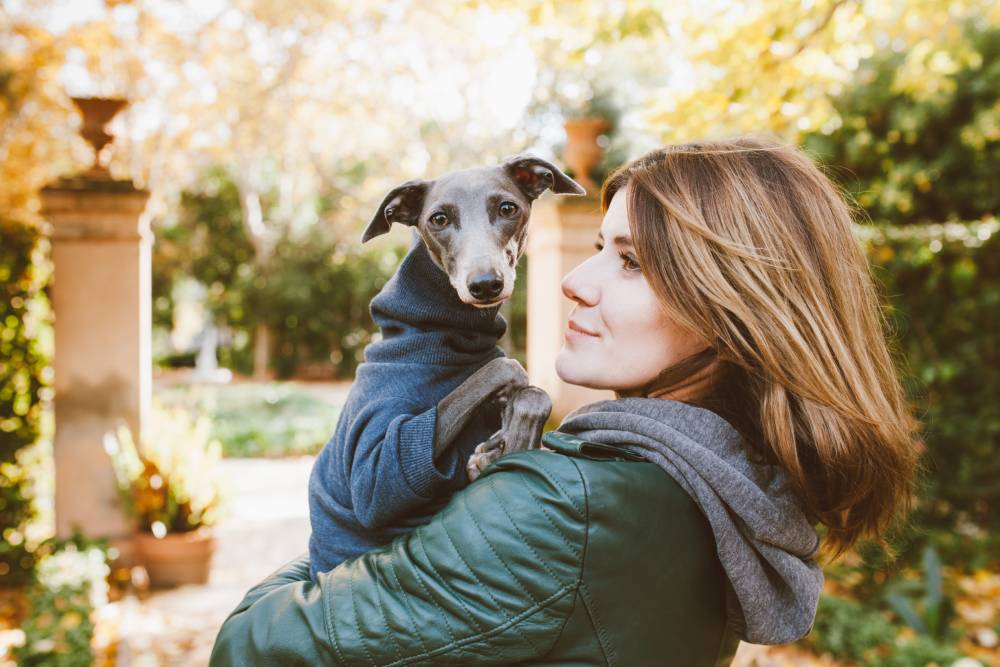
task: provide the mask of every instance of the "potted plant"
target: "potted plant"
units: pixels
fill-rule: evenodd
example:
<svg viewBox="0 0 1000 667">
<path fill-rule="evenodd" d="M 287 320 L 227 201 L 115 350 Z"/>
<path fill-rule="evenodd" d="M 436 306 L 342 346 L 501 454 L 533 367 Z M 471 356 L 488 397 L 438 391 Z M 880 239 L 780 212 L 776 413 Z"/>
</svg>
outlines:
<svg viewBox="0 0 1000 667">
<path fill-rule="evenodd" d="M 595 193 L 599 188 L 600 183 L 611 169 L 612 165 L 606 164 L 611 156 L 620 163 L 621 155 L 609 156 L 607 149 L 610 143 L 610 135 L 615 132 L 619 121 L 620 113 L 615 105 L 609 92 L 598 90 L 593 90 L 582 106 L 574 106 L 564 109 L 566 140 L 562 154 L 563 159 L 575 179 L 591 194 Z"/>
<path fill-rule="evenodd" d="M 137 448 L 131 432 L 125 425 L 105 435 L 105 447 L 111 457 L 125 511 L 136 521 L 135 545 L 137 556 L 146 568 L 152 586 L 161 587 L 207 582 L 215 543 L 213 527 L 221 497 L 217 471 L 221 453 L 221 445 L 209 436 L 210 423 L 204 418 L 193 420 L 187 411 L 180 409 L 168 410 L 154 409 L 148 437 L 143 439 L 141 448 Z"/>
</svg>

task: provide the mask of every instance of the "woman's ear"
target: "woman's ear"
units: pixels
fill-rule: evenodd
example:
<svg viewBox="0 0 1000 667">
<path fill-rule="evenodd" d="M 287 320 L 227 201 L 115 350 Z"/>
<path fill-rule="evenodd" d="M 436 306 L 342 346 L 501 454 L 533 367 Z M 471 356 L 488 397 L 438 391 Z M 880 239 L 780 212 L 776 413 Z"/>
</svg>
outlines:
<svg viewBox="0 0 1000 667">
<path fill-rule="evenodd" d="M 547 188 L 558 194 L 586 194 L 586 190 L 580 185 L 548 161 L 529 155 L 518 155 L 506 159 L 500 167 L 516 185 L 532 200 L 541 195 Z"/>
<path fill-rule="evenodd" d="M 362 244 L 375 237 L 387 233 L 394 222 L 410 226 L 417 226 L 423 207 L 424 201 L 431 185 L 430 181 L 416 179 L 402 183 L 387 194 L 380 205 L 375 215 L 366 228 L 361 239 Z"/>
</svg>

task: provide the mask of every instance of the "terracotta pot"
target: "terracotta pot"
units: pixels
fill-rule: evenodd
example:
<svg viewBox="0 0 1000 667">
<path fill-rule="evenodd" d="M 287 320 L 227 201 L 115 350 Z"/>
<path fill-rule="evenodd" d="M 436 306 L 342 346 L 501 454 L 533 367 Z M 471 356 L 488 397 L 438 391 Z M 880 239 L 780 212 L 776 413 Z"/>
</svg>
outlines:
<svg viewBox="0 0 1000 667">
<path fill-rule="evenodd" d="M 135 538 L 136 551 L 139 559 L 146 568 L 152 587 L 168 587 L 186 584 L 204 584 L 208 581 L 212 556 L 215 549 L 215 540 L 213 531 L 206 526 L 193 531 L 182 533 L 171 533 L 162 538 L 158 538 L 149 533 L 143 532 L 136 533 Z"/>
<path fill-rule="evenodd" d="M 567 119 L 564 123 L 567 138 L 567 142 L 563 154 L 563 160 L 573 171 L 574 179 L 584 187 L 588 192 L 592 192 L 596 189 L 597 185 L 590 176 L 590 172 L 602 160 L 603 150 L 597 142 L 598 137 L 610 127 L 610 123 L 607 119 L 600 117 L 584 117 L 580 118 Z"/>
</svg>

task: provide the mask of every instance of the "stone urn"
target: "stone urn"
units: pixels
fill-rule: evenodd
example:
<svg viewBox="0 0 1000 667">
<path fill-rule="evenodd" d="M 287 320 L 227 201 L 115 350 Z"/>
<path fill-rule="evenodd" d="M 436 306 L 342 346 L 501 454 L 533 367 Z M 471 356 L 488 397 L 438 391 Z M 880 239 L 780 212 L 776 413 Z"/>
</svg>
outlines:
<svg viewBox="0 0 1000 667">
<path fill-rule="evenodd" d="M 94 162 L 85 176 L 100 177 L 107 175 L 107 170 L 100 160 L 100 154 L 103 147 L 112 141 L 114 137 L 106 131 L 106 125 L 128 104 L 127 100 L 119 98 L 92 98 L 72 97 L 71 100 L 80 112 L 82 117 L 81 135 L 90 143 L 94 150 Z"/>
<path fill-rule="evenodd" d="M 187 584 L 206 584 L 209 578 L 212 557 L 216 546 L 214 533 L 210 527 L 203 526 L 193 531 L 169 533 L 160 539 L 151 533 L 142 531 L 135 534 L 136 555 L 147 571 L 151 586 L 155 588 L 171 587 Z"/>
<path fill-rule="evenodd" d="M 563 155 L 563 160 L 568 167 L 573 170 L 573 177 L 591 194 L 597 189 L 597 185 L 589 174 L 601 160 L 603 155 L 603 148 L 598 144 L 598 139 L 611 125 L 607 119 L 599 116 L 588 116 L 584 117 L 567 119 L 564 124 L 567 140 Z"/>
</svg>

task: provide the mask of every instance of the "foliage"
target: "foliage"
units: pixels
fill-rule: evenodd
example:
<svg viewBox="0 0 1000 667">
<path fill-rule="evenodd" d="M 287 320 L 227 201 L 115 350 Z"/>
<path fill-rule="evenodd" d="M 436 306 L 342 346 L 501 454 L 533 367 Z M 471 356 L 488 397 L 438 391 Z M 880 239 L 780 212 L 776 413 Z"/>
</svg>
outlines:
<svg viewBox="0 0 1000 667">
<path fill-rule="evenodd" d="M 274 346 L 272 362 L 280 377 L 289 377 L 302 363 L 323 362 L 332 366 L 337 377 L 351 377 L 374 330 L 367 304 L 394 271 L 405 249 L 401 246 L 360 248 L 356 242 L 342 243 L 325 225 L 314 225 L 299 234 L 288 231 L 277 238 L 264 259 L 258 256 L 243 224 L 238 191 L 229 173 L 218 168 L 207 173 L 200 189 L 182 192 L 176 222 L 160 231 L 154 249 L 154 301 L 159 325 L 172 326 L 173 313 L 172 290 L 178 279 L 189 275 L 207 287 L 207 307 L 217 322 L 233 333 L 234 344 L 220 349 L 220 364 L 247 372 L 251 336 L 259 322 L 270 326 Z"/>
<path fill-rule="evenodd" d="M 47 30 L 36 24 L 9 19 L 4 8 L 0 6 L 0 156 L 0 215 L 32 222 L 37 220 L 37 193 L 40 188 L 60 174 L 85 164 L 89 156 L 86 144 L 76 131 L 74 124 L 76 114 L 60 80 L 60 71 L 67 57 L 63 46 Z"/>
<path fill-rule="evenodd" d="M 351 377 L 375 329 L 369 314 L 369 303 L 396 269 L 406 249 L 399 245 L 387 250 L 360 249 L 355 245 L 346 247 L 332 239 L 318 226 L 299 237 L 284 236 L 277 244 L 271 260 L 254 275 L 251 284 L 242 283 L 236 287 L 244 291 L 247 311 L 255 314 L 269 325 L 275 338 L 274 365 L 279 377 L 290 377 L 301 363 L 311 361 L 333 362 L 338 377 Z"/>
<path fill-rule="evenodd" d="M 175 385 L 158 389 L 157 399 L 165 406 L 202 415 L 211 422 L 211 439 L 221 442 L 223 457 L 284 456 L 318 453 L 334 431 L 345 391 L 341 397 L 320 398 L 305 389 L 290 383 L 239 383 L 227 385 Z"/>
<path fill-rule="evenodd" d="M 90 643 L 94 632 L 92 612 L 107 601 L 107 576 L 109 571 L 106 549 L 92 545 L 81 549 L 71 542 L 61 546 L 39 560 L 33 583 L 28 592 L 29 614 L 22 626 L 25 642 L 14 651 L 17 664 L 24 666 L 89 667 L 94 658 Z"/>
<path fill-rule="evenodd" d="M 813 630 L 809 636 L 809 642 L 821 651 L 862 664 L 874 655 L 879 647 L 891 644 L 898 630 L 880 612 L 866 607 L 855 601 L 837 596 L 823 595 L 820 599 Z"/>
<path fill-rule="evenodd" d="M 255 250 L 243 226 L 239 193 L 235 184 L 226 172 L 217 167 L 205 173 L 196 190 L 184 190 L 179 197 L 175 224 L 161 226 L 157 229 L 153 265 L 154 324 L 168 327 L 173 326 L 173 286 L 181 277 L 190 276 L 208 288 L 207 307 L 216 318 L 236 327 L 246 325 L 248 318 L 238 290 L 228 289 L 253 270 Z"/>
<path fill-rule="evenodd" d="M 955 219 L 971 220 L 1000 211 L 1000 190 L 994 184 L 1000 167 L 1000 28 L 983 29 L 974 26 L 968 30 L 967 41 L 974 54 L 944 75 L 935 94 L 894 85 L 906 66 L 909 54 L 885 50 L 863 64 L 857 74 L 856 83 L 832 102 L 841 121 L 834 131 L 811 133 L 804 138 L 804 146 L 821 157 L 873 218 L 894 224 Z"/>
<path fill-rule="evenodd" d="M 3 538 L 0 542 L 0 580 L 11 585 L 23 583 L 33 569 L 33 558 L 25 537 L 25 528 L 34 516 L 29 476 L 19 460 L 19 453 L 38 439 L 43 395 L 46 389 L 46 365 L 37 343 L 37 334 L 42 278 L 38 255 L 39 234 L 34 227 L 0 217 L 0 373 L 0 530 Z"/>
<path fill-rule="evenodd" d="M 922 421 L 928 473 L 919 486 L 920 503 L 911 523 L 920 529 L 909 536 L 911 555 L 925 539 L 933 539 L 947 563 L 962 562 L 972 569 L 988 566 L 1000 533 L 1000 404 L 995 399 L 1000 393 L 1000 342 L 995 334 L 996 322 L 1000 321 L 1000 222 L 992 219 L 977 223 L 896 227 L 866 226 L 858 228 L 877 277 L 883 282 L 888 299 L 888 314 L 898 342 L 899 357 L 906 360 L 902 368 Z"/>
<path fill-rule="evenodd" d="M 933 545 L 927 545 L 924 550 L 923 563 L 923 580 L 918 582 L 899 580 L 888 586 L 885 595 L 886 602 L 899 618 L 920 635 L 936 639 L 945 638 L 954 614 L 954 605 L 951 599 L 944 594 L 941 563 L 937 552 Z M 918 605 L 914 604 L 911 595 L 923 593 L 922 603 Z"/>
<path fill-rule="evenodd" d="M 861 667 L 925 667 L 930 664 L 948 665 L 964 656 L 959 650 L 934 638 L 925 636 L 907 638 L 904 630 L 888 621 L 882 613 L 849 599 L 824 594 L 820 599 L 814 627 L 806 642 L 819 651 L 830 654 L 838 660 L 847 660 Z"/>
<path fill-rule="evenodd" d="M 952 646 L 940 643 L 932 638 L 922 636 L 906 640 L 902 640 L 893 645 L 892 650 L 885 656 L 878 656 L 869 662 L 865 667 L 926 667 L 930 665 L 951 665 L 964 656 L 963 652 Z"/>
<path fill-rule="evenodd" d="M 161 537 L 167 533 L 186 532 L 214 523 L 221 495 L 218 483 L 218 462 L 221 457 L 221 445 L 209 437 L 210 423 L 204 417 L 195 419 L 186 411 L 157 409 L 153 411 L 147 435 L 142 441 L 141 451 L 136 447 L 131 431 L 123 425 L 105 435 L 105 448 L 111 459 L 125 510 L 138 521 L 139 529 Z"/>
</svg>

